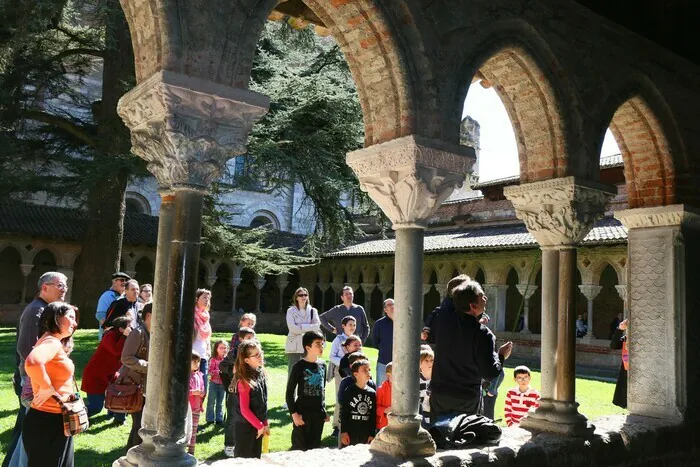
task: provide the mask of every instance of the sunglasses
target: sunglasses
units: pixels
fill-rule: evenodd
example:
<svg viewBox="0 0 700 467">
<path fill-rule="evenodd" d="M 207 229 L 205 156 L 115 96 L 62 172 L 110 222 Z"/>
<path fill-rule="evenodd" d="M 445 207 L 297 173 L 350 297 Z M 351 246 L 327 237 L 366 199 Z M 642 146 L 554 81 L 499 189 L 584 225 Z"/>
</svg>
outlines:
<svg viewBox="0 0 700 467">
<path fill-rule="evenodd" d="M 308 297 L 308 294 L 298 294 L 297 297 Z"/>
</svg>

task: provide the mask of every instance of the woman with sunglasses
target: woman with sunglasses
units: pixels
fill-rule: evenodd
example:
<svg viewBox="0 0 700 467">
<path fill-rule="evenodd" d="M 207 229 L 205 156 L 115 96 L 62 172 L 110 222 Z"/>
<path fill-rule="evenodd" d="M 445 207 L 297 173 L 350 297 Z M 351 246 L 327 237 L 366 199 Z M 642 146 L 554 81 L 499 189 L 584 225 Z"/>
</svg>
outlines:
<svg viewBox="0 0 700 467">
<path fill-rule="evenodd" d="M 318 311 L 309 304 L 309 294 L 306 288 L 300 287 L 295 292 L 293 298 L 293 303 L 287 311 L 286 320 L 289 331 L 286 341 L 285 350 L 288 360 L 288 376 L 294 364 L 302 358 L 304 353 L 302 338 L 305 332 L 310 331 L 320 331 L 320 322 Z"/>
</svg>

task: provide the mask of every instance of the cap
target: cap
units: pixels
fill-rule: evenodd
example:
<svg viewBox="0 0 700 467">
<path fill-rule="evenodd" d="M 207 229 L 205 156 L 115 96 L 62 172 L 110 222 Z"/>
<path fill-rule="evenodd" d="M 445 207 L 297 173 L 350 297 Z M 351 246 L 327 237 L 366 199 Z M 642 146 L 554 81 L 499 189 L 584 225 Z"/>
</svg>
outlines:
<svg viewBox="0 0 700 467">
<path fill-rule="evenodd" d="M 112 280 L 117 279 L 123 279 L 127 281 L 131 280 L 131 278 L 128 274 L 121 272 L 117 272 L 113 274 L 112 275 Z"/>
</svg>

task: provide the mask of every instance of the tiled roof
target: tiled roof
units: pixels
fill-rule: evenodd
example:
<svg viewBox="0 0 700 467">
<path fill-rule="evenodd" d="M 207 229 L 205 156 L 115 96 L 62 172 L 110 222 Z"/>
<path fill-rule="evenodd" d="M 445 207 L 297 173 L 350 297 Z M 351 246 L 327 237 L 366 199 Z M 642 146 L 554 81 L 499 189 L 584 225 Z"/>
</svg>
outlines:
<svg viewBox="0 0 700 467">
<path fill-rule="evenodd" d="M 424 240 L 424 252 L 464 251 L 529 248 L 537 246 L 537 242 L 528 232 L 524 225 L 494 227 L 456 231 L 445 233 L 426 234 Z M 626 242 L 627 232 L 617 219 L 611 218 L 605 218 L 598 222 L 584 239 L 581 245 L 619 244 Z M 384 239 L 370 240 L 352 245 L 327 255 L 331 257 L 365 256 L 393 254 L 395 250 L 395 239 Z"/>
<path fill-rule="evenodd" d="M 74 241 L 80 241 L 84 234 L 86 219 L 84 211 L 71 208 L 49 206 L 24 203 L 0 203 L 0 233 L 31 236 L 32 237 L 57 238 Z M 125 215 L 123 244 L 136 245 L 142 244 L 155 247 L 157 241 L 158 223 L 158 217 L 142 214 L 129 213 Z"/>
<path fill-rule="evenodd" d="M 0 203 L 0 233 L 6 234 L 69 240 L 70 241 L 81 241 L 85 229 L 86 217 L 84 212 L 79 209 L 49 206 L 25 203 Z M 158 226 L 159 218 L 145 214 L 127 213 L 124 220 L 124 232 L 123 243 L 127 245 L 140 245 L 155 246 L 157 242 Z M 304 245 L 305 236 L 285 232 L 273 231 L 268 237 L 268 244 L 288 248 L 299 252 Z"/>
<path fill-rule="evenodd" d="M 623 157 L 622 159 L 622 154 L 613 154 L 615 155 L 604 156 L 600 158 L 600 168 L 610 168 L 624 166 Z"/>
</svg>

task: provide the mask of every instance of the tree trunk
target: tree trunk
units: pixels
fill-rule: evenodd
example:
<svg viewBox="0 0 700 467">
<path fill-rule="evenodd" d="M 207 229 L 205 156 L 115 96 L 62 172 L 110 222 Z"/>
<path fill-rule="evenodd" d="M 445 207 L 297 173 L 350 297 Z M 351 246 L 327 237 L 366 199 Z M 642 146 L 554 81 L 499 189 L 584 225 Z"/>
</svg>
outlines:
<svg viewBox="0 0 700 467">
<path fill-rule="evenodd" d="M 107 0 L 105 7 L 106 44 L 103 67 L 102 101 L 92 109 L 97 122 L 100 151 L 95 156 L 94 164 L 105 167 L 103 175 L 88 190 L 87 207 L 88 219 L 81 254 L 81 260 L 75 273 L 76 292 L 73 300 L 82 313 L 83 327 L 98 325 L 94 315 L 99 295 L 111 286 L 111 275 L 118 270 L 121 256 L 125 207 L 125 194 L 130 172 L 127 162 L 119 163 L 130 151 L 130 133 L 116 112 L 118 99 L 134 85 L 135 78 L 133 50 L 127 23 L 118 0 Z"/>
</svg>

